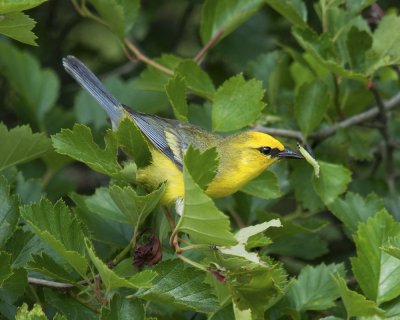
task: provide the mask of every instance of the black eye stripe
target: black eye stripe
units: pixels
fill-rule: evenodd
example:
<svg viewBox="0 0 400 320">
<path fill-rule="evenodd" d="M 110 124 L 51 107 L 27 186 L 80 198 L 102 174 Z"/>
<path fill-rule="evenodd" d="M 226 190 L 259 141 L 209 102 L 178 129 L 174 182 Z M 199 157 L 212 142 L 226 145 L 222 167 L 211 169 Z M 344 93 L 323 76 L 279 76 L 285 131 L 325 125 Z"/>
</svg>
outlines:
<svg viewBox="0 0 400 320">
<path fill-rule="evenodd" d="M 271 156 L 272 157 L 277 157 L 278 155 L 278 154 L 282 151 L 277 148 L 272 148 L 264 146 L 257 149 L 262 153 L 262 154 Z"/>
<path fill-rule="evenodd" d="M 258 150 L 262 153 L 266 155 L 269 155 L 272 149 L 269 147 L 260 147 Z"/>
</svg>

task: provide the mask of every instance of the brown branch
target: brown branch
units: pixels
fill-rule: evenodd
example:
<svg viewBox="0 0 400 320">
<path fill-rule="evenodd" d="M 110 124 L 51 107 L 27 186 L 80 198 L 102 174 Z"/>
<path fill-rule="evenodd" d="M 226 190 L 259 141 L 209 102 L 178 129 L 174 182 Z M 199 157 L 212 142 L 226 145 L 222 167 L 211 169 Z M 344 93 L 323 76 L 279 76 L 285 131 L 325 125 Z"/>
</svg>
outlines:
<svg viewBox="0 0 400 320">
<path fill-rule="evenodd" d="M 225 30 L 221 29 L 206 43 L 196 55 L 194 59 L 193 59 L 196 63 L 200 63 L 200 62 L 203 57 L 212 46 L 216 43 L 219 38 L 223 35 L 224 31 Z"/>
<path fill-rule="evenodd" d="M 334 124 L 327 128 L 310 134 L 308 138 L 317 141 L 323 140 L 333 135 L 340 129 L 348 128 L 348 127 L 361 124 L 378 116 L 379 114 L 379 106 L 374 106 L 368 110 L 339 122 Z M 287 129 L 273 128 L 269 128 L 257 125 L 253 129 L 256 131 L 263 132 L 275 136 L 279 136 L 283 137 L 296 139 L 299 141 L 304 142 L 305 140 L 303 134 L 299 131 Z M 382 104 L 386 113 L 400 104 L 400 92 Z"/>
<path fill-rule="evenodd" d="M 383 101 L 380 94 L 372 82 L 370 90 L 373 94 L 378 106 L 380 122 L 381 126 L 380 125 L 379 130 L 383 138 L 384 142 L 384 157 L 386 165 L 385 172 L 386 170 L 386 175 L 388 186 L 390 192 L 395 192 L 395 182 L 394 173 L 395 171 L 393 157 L 393 152 L 394 150 L 391 144 L 391 139 L 388 128 L 388 121 L 387 112 Z"/>
<path fill-rule="evenodd" d="M 144 55 L 133 43 L 133 42 L 126 38 L 124 41 L 125 47 L 134 54 L 136 59 L 159 70 L 169 75 L 173 76 L 174 74 L 173 70 L 170 69 L 165 67 Z"/>
<path fill-rule="evenodd" d="M 323 140 L 333 135 L 337 130 L 360 124 L 364 122 L 372 119 L 379 115 L 379 106 L 374 106 L 368 110 L 337 123 L 328 128 L 316 132 L 309 135 L 309 138 L 315 140 Z M 400 104 L 400 93 L 398 93 L 389 100 L 383 103 L 384 108 L 386 112 L 394 108 Z"/>
</svg>

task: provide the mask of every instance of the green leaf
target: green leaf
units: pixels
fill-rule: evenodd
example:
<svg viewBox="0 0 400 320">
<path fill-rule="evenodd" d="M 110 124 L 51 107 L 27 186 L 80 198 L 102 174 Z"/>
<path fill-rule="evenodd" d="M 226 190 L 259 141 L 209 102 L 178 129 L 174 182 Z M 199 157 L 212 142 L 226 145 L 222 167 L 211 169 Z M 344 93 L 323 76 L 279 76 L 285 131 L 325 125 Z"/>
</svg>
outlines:
<svg viewBox="0 0 400 320">
<path fill-rule="evenodd" d="M 86 200 L 92 197 L 96 197 L 96 195 L 90 197 L 78 195 L 74 193 L 70 195 L 70 197 L 76 205 L 74 212 L 77 216 L 83 222 L 90 233 L 92 239 L 103 243 L 125 247 L 132 237 L 132 233 L 133 227 L 129 225 L 110 220 L 109 216 L 99 213 L 96 208 L 95 211 L 91 211 L 86 204 Z M 109 197 L 105 200 L 100 196 L 96 199 L 107 205 L 108 200 L 112 203 L 112 200 L 108 192 L 104 193 Z M 123 218 L 123 214 L 121 212 L 117 211 L 121 218 Z M 103 208 L 100 205 L 99 208 Z"/>
<path fill-rule="evenodd" d="M 165 92 L 165 86 L 171 77 L 171 76 L 153 67 L 148 67 L 140 74 L 140 78 L 137 84 L 138 89 L 160 92 Z M 164 54 L 161 58 L 152 59 L 156 62 L 163 66 L 172 70 L 176 69 L 183 60 L 176 56 L 168 54 Z"/>
<path fill-rule="evenodd" d="M 125 215 L 118 207 L 112 199 L 109 190 L 106 188 L 98 188 L 93 196 L 85 197 L 84 202 L 87 207 L 91 212 L 96 214 L 107 219 L 111 219 L 117 221 L 121 223 L 129 223 Z"/>
<path fill-rule="evenodd" d="M 296 232 L 295 234 L 282 237 L 281 239 L 275 241 L 269 246 L 267 251 L 272 254 L 276 254 L 284 256 L 296 257 L 301 259 L 308 260 L 313 260 L 316 258 L 320 257 L 329 252 L 328 247 L 327 241 L 317 234 L 311 232 L 302 231 L 304 232 Z"/>
<path fill-rule="evenodd" d="M 21 215 L 31 226 L 35 232 L 74 268 L 81 276 L 85 276 L 88 265 L 85 256 L 85 251 L 84 236 L 78 221 L 71 214 L 64 202 L 60 200 L 53 206 L 49 200 L 43 198 L 39 203 L 21 207 Z"/>
<path fill-rule="evenodd" d="M 93 310 L 86 307 L 86 306 L 69 295 L 66 295 L 62 293 L 58 293 L 57 291 L 46 288 L 43 289 L 44 297 L 47 305 L 51 305 L 68 319 L 76 319 L 95 320 L 99 319 L 97 314 Z"/>
<path fill-rule="evenodd" d="M 372 44 L 372 38 L 370 34 L 364 30 L 361 30 L 354 26 L 350 30 L 347 35 L 346 44 L 349 57 L 350 68 L 361 72 L 367 70 L 368 66 L 368 62 L 366 58 L 367 58 L 365 53 L 371 48 Z"/>
<path fill-rule="evenodd" d="M 374 194 L 369 194 L 365 199 L 358 194 L 348 192 L 344 199 L 338 198 L 335 201 L 328 205 L 329 210 L 340 220 L 342 221 L 348 230 L 352 233 L 356 232 L 358 227 L 359 223 L 366 222 L 368 218 L 374 215 L 379 211 L 384 208 L 384 204 L 380 198 Z"/>
<path fill-rule="evenodd" d="M 191 176 L 196 184 L 203 189 L 212 181 L 215 176 L 217 172 L 218 166 L 218 154 L 215 147 L 207 150 L 203 152 L 190 146 L 189 147 L 185 154 L 185 164 Z"/>
<path fill-rule="evenodd" d="M 55 261 L 49 256 L 44 252 L 42 252 L 41 255 L 34 255 L 30 258 L 33 260 L 28 262 L 26 268 L 31 271 L 38 272 L 46 276 L 68 283 L 75 283 L 76 279 L 73 274 L 71 274 L 70 270 L 67 270 L 62 266 Z"/>
<path fill-rule="evenodd" d="M 382 316 L 386 312 L 378 307 L 375 302 L 368 300 L 362 295 L 356 292 L 351 290 L 347 288 L 346 281 L 342 277 L 336 276 L 333 278 L 336 282 L 341 297 L 346 309 L 348 318 L 353 317 L 365 317 Z"/>
<path fill-rule="evenodd" d="M 11 12 L 22 11 L 30 9 L 39 5 L 47 1 L 48 0 L 2 0 L 0 10 L 0 14 L 10 13 Z"/>
<path fill-rule="evenodd" d="M 148 289 L 140 289 L 136 294 L 137 297 L 147 300 L 168 304 L 180 309 L 189 310 L 206 313 L 215 311 L 219 306 L 218 302 L 210 286 L 204 283 L 205 273 L 192 267 L 185 267 L 182 261 L 177 259 L 173 260 L 164 261 L 156 265 L 153 269 L 158 275 L 153 281 L 153 286 Z"/>
<path fill-rule="evenodd" d="M 145 318 L 145 310 L 143 304 L 138 300 L 128 299 L 119 295 L 114 295 L 109 305 L 107 306 L 103 306 L 101 310 L 101 314 L 100 319 L 103 320 L 115 320 L 130 319 L 134 316 L 134 320 L 144 320 L 149 318 Z"/>
<path fill-rule="evenodd" d="M 224 246 L 234 245 L 236 241 L 233 235 L 229 230 L 230 221 L 228 217 L 218 210 L 213 201 L 208 197 L 194 180 L 190 171 L 191 166 L 190 161 L 195 152 L 190 152 L 185 155 L 183 173 L 184 179 L 185 195 L 184 199 L 183 212 L 177 226 L 178 230 L 188 233 L 192 239 L 198 242 L 209 244 Z M 199 179 L 199 170 L 204 170 L 204 167 L 197 167 L 192 169 L 195 176 Z M 204 159 L 208 158 L 212 152 L 202 157 Z M 206 176 L 206 180 L 201 181 L 207 181 L 211 176 Z"/>
<path fill-rule="evenodd" d="M 345 78 L 363 81 L 367 80 L 367 75 L 368 74 L 346 69 L 342 64 L 336 51 L 333 41 L 328 33 L 324 33 L 320 36 L 310 29 L 305 29 L 295 28 L 292 32 L 294 37 L 303 48 L 307 52 L 315 59 L 317 63 L 338 75 Z"/>
<path fill-rule="evenodd" d="M 165 189 L 164 184 L 158 189 L 144 196 L 140 196 L 129 186 L 122 188 L 115 185 L 109 188 L 111 189 L 102 188 L 98 188 L 93 196 L 88 197 L 84 200 L 87 207 L 90 211 L 108 219 L 111 219 L 125 224 L 136 225 L 137 223 L 142 224 L 146 218 L 154 209 L 163 195 Z"/>
<path fill-rule="evenodd" d="M 127 288 L 132 288 L 134 289 L 151 287 L 153 279 L 157 276 L 156 272 L 150 270 L 146 270 L 136 274 L 128 279 L 123 278 L 119 276 L 112 270 L 101 260 L 96 255 L 93 249 L 92 249 L 90 241 L 85 237 L 85 243 L 87 252 L 91 260 L 95 266 L 100 275 L 102 282 L 108 290 L 124 287 Z"/>
<path fill-rule="evenodd" d="M 390 237 L 387 242 L 382 248 L 385 252 L 398 259 L 400 259 L 400 235 L 399 235 L 395 237 Z"/>
<path fill-rule="evenodd" d="M 12 166 L 35 159 L 43 155 L 47 152 L 51 150 L 51 141 L 42 133 L 35 133 L 33 134 L 29 126 L 21 126 L 13 128 L 8 131 L 6 126 L 2 123 L 0 123 L 0 137 L 1 141 L 0 148 L 0 171 Z"/>
<path fill-rule="evenodd" d="M 334 302 L 339 296 L 339 292 L 332 276 L 338 274 L 344 277 L 344 268 L 343 264 L 331 264 L 329 265 L 321 264 L 315 267 L 308 266 L 304 267 L 296 280 L 292 281 L 291 285 L 290 285 L 286 295 L 290 305 L 292 307 L 299 312 L 310 310 L 323 310 L 334 306 Z"/>
<path fill-rule="evenodd" d="M 282 295 L 287 284 L 287 276 L 285 271 L 282 266 L 278 263 L 265 259 L 259 263 L 251 262 L 242 258 L 236 257 L 218 261 L 218 262 L 225 270 L 226 278 L 226 282 L 229 283 L 233 301 L 240 311 L 251 309 L 252 319 L 259 320 L 264 319 L 264 312 L 275 303 L 279 300 Z"/>
<path fill-rule="evenodd" d="M 394 221 L 392 217 L 388 214 L 386 210 L 381 210 L 374 216 L 369 218 L 366 223 L 360 224 L 357 233 L 354 238 L 356 246 L 357 256 L 351 259 L 352 268 L 355 277 L 362 290 L 367 298 L 374 301 L 379 305 L 384 302 L 392 300 L 400 295 L 400 288 L 397 282 L 400 276 L 400 260 L 382 251 L 381 247 L 384 246 L 390 237 L 398 236 L 400 232 L 400 223 Z"/>
<path fill-rule="evenodd" d="M 245 193 L 254 196 L 264 199 L 272 199 L 279 198 L 282 194 L 278 184 L 278 179 L 275 173 L 271 171 L 265 171 L 241 188 L 240 190 Z"/>
<path fill-rule="evenodd" d="M 374 0 L 353 0 L 351 1 L 347 1 L 346 4 L 346 9 L 350 10 L 353 14 L 361 12 L 364 8 L 365 8 L 369 6 L 376 1 Z"/>
<path fill-rule="evenodd" d="M 348 185 L 351 181 L 351 171 L 344 166 L 320 161 L 320 175 L 319 179 L 313 176 L 313 186 L 315 191 L 320 197 L 323 202 L 327 205 L 331 203 L 342 193 L 346 191 Z"/>
<path fill-rule="evenodd" d="M 236 256 L 244 258 L 255 263 L 260 263 L 260 258 L 257 253 L 253 252 L 249 252 L 246 250 L 246 246 L 249 239 L 251 237 L 265 231 L 266 230 L 271 227 L 281 227 L 282 225 L 279 219 L 275 219 L 263 223 L 243 228 L 238 231 L 235 235 L 235 237 L 238 242 L 236 245 L 229 247 L 222 247 L 218 249 L 224 254 Z"/>
<path fill-rule="evenodd" d="M 303 84 L 298 90 L 296 96 L 296 100 L 294 108 L 294 113 L 297 121 L 301 129 L 305 136 L 312 132 L 321 122 L 324 117 L 329 105 L 331 99 L 329 95 L 327 86 L 320 80 L 316 80 L 312 82 Z"/>
<path fill-rule="evenodd" d="M 2 262 L 0 266 L 0 286 L 1 288 L 5 280 L 9 278 L 12 274 L 11 263 L 11 254 L 3 251 L 1 252 L 0 253 L 0 257 Z"/>
<path fill-rule="evenodd" d="M 11 275 L 7 279 L 2 282 L 0 290 L 0 301 L 2 301 L 10 304 L 14 303 L 19 300 L 23 295 L 28 284 L 27 277 L 27 273 L 25 269 L 19 268 L 21 269 L 14 269 Z"/>
<path fill-rule="evenodd" d="M 145 220 L 148 216 L 155 208 L 158 204 L 164 193 L 165 189 L 165 185 L 161 185 L 158 189 L 144 196 L 138 196 L 134 189 L 129 186 L 122 188 L 116 185 L 110 187 L 109 192 L 112 199 L 116 205 L 125 217 L 125 221 L 119 221 L 124 223 L 136 225 L 142 225 Z"/>
<path fill-rule="evenodd" d="M 7 180 L 2 176 L 0 176 L 0 247 L 2 249 L 6 242 L 12 235 L 16 229 L 19 218 L 19 198 L 15 195 L 10 195 L 10 187 Z"/>
<path fill-rule="evenodd" d="M 13 12 L 0 16 L 0 33 L 5 35 L 9 37 L 24 43 L 32 45 L 36 45 L 36 36 L 31 30 L 35 27 L 36 22 L 27 15 L 21 12 Z"/>
<path fill-rule="evenodd" d="M 306 6 L 304 2 L 300 0 L 266 0 L 266 3 L 283 16 L 291 23 L 295 26 L 301 28 L 308 28 L 307 21 L 307 10 Z"/>
<path fill-rule="evenodd" d="M 144 167 L 150 164 L 151 159 L 151 155 L 148 144 L 146 140 L 141 132 L 137 127 L 133 121 L 128 118 L 124 118 L 119 125 L 117 131 L 118 143 L 122 146 L 124 151 L 132 158 L 134 159 L 138 167 Z"/>
<path fill-rule="evenodd" d="M 177 74 L 166 83 L 165 89 L 174 113 L 176 119 L 183 122 L 187 122 L 188 121 L 187 117 L 188 113 L 188 107 L 186 99 L 186 84 L 184 78 L 179 74 Z"/>
<path fill-rule="evenodd" d="M 303 204 L 304 208 L 306 208 L 314 211 L 323 207 L 323 204 L 319 197 L 312 187 L 312 176 L 313 176 L 311 167 L 304 161 L 297 161 L 291 164 L 295 169 L 289 174 L 290 185 L 294 188 L 295 196 L 297 201 Z"/>
<path fill-rule="evenodd" d="M 246 81 L 241 73 L 225 81 L 218 89 L 215 95 L 212 111 L 212 122 L 213 130 L 218 131 L 231 131 L 243 128 L 248 125 L 257 120 L 266 104 L 262 101 L 265 91 L 262 87 L 262 82 L 254 79 Z"/>
<path fill-rule="evenodd" d="M 34 304 L 33 308 L 29 311 L 28 306 L 25 302 L 21 307 L 18 308 L 18 311 L 16 315 L 16 320 L 46 320 L 48 319 L 39 304 Z"/>
<path fill-rule="evenodd" d="M 19 172 L 17 176 L 17 183 L 15 187 L 15 193 L 20 197 L 21 203 L 22 204 L 28 204 L 34 202 L 38 202 L 40 199 L 42 195 L 42 184 L 41 179 L 31 179 L 25 180 L 24 176 L 23 176 L 22 172 Z"/>
<path fill-rule="evenodd" d="M 205 98 L 210 99 L 212 98 L 215 92 L 215 88 L 213 83 L 208 74 L 203 70 L 201 68 L 198 64 L 191 60 L 184 60 L 178 64 L 175 70 L 175 74 L 179 74 L 183 76 L 185 81 L 188 88 L 196 94 Z"/>
<path fill-rule="evenodd" d="M 37 254 L 38 252 L 43 250 L 43 243 L 41 239 L 30 231 L 26 230 L 17 229 L 13 234 L 13 236 L 8 240 L 6 245 L 4 249 L 12 254 L 12 268 L 21 268 L 25 266 L 27 262 L 31 260 L 33 254 Z"/>
<path fill-rule="evenodd" d="M 13 89 L 18 95 L 19 99 L 16 103 L 12 105 L 13 110 L 26 122 L 34 123 L 38 127 L 42 128 L 44 125 L 44 118 L 46 114 L 55 104 L 58 98 L 60 84 L 57 76 L 54 71 L 47 69 L 42 69 L 35 57 L 28 53 L 18 50 L 10 44 L 3 41 L 0 44 L 0 72 L 8 81 Z"/>
<path fill-rule="evenodd" d="M 103 149 L 98 146 L 93 140 L 90 128 L 79 124 L 75 124 L 72 130 L 68 129 L 62 129 L 60 133 L 52 136 L 53 146 L 58 153 L 69 156 L 76 160 L 84 163 L 94 170 L 113 177 L 118 176 L 121 168 L 117 160 L 117 153 L 118 147 L 116 138 L 112 131 L 108 131 L 105 137 L 105 148 Z"/>
<path fill-rule="evenodd" d="M 201 39 L 204 44 L 214 37 L 220 32 L 223 34 L 219 37 L 219 40 L 225 37 L 233 31 L 245 21 L 248 19 L 261 8 L 263 4 L 263 0 L 232 0 L 222 1 L 206 0 L 203 6 L 201 15 L 200 30 Z"/>
<path fill-rule="evenodd" d="M 372 49 L 368 53 L 372 61 L 370 61 L 370 70 L 369 68 L 371 74 L 379 68 L 385 66 L 387 66 L 400 63 L 400 35 L 397 33 L 393 33 L 393 30 L 398 30 L 400 27 L 400 17 L 393 14 L 385 15 L 379 23 L 377 28 L 373 35 L 373 40 Z"/>
<path fill-rule="evenodd" d="M 123 38 L 125 34 L 129 32 L 138 14 L 140 6 L 140 0 L 90 0 L 89 1 L 97 11 L 102 19 L 104 20 L 109 27 L 118 37 Z"/>
</svg>

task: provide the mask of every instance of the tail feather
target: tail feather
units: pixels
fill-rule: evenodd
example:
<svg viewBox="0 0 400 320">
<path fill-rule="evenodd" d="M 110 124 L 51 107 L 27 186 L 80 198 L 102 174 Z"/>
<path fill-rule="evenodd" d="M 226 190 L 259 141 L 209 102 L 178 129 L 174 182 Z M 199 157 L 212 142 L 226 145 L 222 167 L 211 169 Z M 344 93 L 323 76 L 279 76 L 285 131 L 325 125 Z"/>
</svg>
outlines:
<svg viewBox="0 0 400 320">
<path fill-rule="evenodd" d="M 122 104 L 109 92 L 95 75 L 78 59 L 73 56 L 69 55 L 63 59 L 63 65 L 66 71 L 85 89 L 92 95 L 107 113 L 111 121 L 114 128 L 120 121 L 123 116 L 122 108 Z"/>
</svg>

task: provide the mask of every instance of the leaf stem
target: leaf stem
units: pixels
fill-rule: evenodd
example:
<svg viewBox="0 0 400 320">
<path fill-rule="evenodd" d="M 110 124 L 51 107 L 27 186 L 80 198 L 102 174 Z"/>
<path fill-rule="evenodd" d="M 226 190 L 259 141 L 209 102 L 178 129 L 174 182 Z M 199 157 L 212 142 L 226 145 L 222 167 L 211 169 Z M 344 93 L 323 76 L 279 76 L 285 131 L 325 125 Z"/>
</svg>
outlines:
<svg viewBox="0 0 400 320">
<path fill-rule="evenodd" d="M 217 41 L 223 34 L 224 33 L 224 29 L 221 29 L 204 45 L 196 55 L 193 60 L 197 63 L 199 64 L 201 61 L 203 57 L 207 52 Z"/>
<path fill-rule="evenodd" d="M 180 249 L 182 252 L 191 250 L 196 249 L 209 249 L 210 247 L 209 245 L 205 244 L 196 244 L 192 245 L 188 245 L 184 247 L 181 247 Z"/>
<path fill-rule="evenodd" d="M 131 240 L 127 246 L 112 260 L 112 263 L 114 266 L 118 264 L 130 251 L 131 250 L 135 248 L 136 244 L 139 226 L 139 222 L 138 224 L 137 222 L 134 228 L 134 232 Z"/>
<path fill-rule="evenodd" d="M 132 41 L 125 37 L 124 42 L 124 43 L 126 47 L 130 51 L 135 55 L 136 59 L 159 70 L 160 71 L 164 72 L 166 74 L 173 76 L 174 74 L 173 70 L 170 69 L 160 64 L 149 58 L 145 55 L 134 45 Z"/>
<path fill-rule="evenodd" d="M 81 16 L 89 18 L 95 21 L 108 27 L 109 29 L 109 24 L 108 24 L 103 20 L 99 17 L 93 13 L 87 8 L 84 0 L 82 0 L 82 1 L 80 6 L 77 2 L 77 0 L 71 0 L 73 5 L 76 10 Z"/>
<path fill-rule="evenodd" d="M 178 258 L 192 266 L 206 272 L 209 272 L 209 270 L 204 266 L 186 257 L 182 255 L 178 255 Z"/>
</svg>

